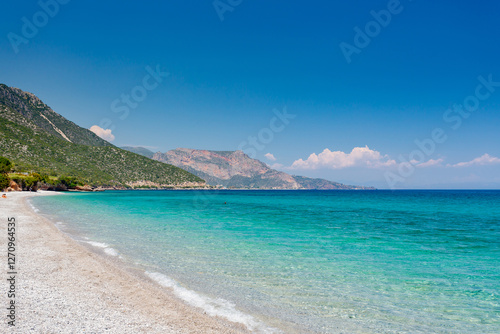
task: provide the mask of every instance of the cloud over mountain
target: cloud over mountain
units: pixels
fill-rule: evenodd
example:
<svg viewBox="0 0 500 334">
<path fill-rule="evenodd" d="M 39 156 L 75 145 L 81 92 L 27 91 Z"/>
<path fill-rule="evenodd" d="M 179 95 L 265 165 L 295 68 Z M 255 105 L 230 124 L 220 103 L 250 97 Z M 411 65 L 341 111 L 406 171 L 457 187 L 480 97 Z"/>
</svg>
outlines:
<svg viewBox="0 0 500 334">
<path fill-rule="evenodd" d="M 393 166 L 396 165 L 396 161 L 377 151 L 369 149 L 369 146 L 363 147 L 354 147 L 350 153 L 346 153 L 341 151 L 332 151 L 327 148 L 319 154 L 313 153 L 305 160 L 299 159 L 293 162 L 291 169 L 318 169 L 322 168 L 329 169 L 341 169 L 351 167 L 366 167 L 373 168 Z"/>
<path fill-rule="evenodd" d="M 112 130 L 110 129 L 104 129 L 100 127 L 97 125 L 92 125 L 89 130 L 91 131 L 101 138 L 110 142 L 114 140 L 115 138 L 116 137 L 112 134 Z"/>
</svg>

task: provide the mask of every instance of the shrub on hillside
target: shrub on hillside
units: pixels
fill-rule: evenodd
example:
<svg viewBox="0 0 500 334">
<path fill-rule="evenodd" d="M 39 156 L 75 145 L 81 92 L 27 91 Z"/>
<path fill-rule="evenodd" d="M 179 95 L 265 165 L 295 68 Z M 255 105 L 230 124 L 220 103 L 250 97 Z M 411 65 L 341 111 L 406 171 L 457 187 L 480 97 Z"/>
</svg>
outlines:
<svg viewBox="0 0 500 334">
<path fill-rule="evenodd" d="M 9 187 L 10 181 L 10 180 L 6 174 L 0 174 L 0 190 L 2 190 L 2 191 Z"/>
<path fill-rule="evenodd" d="M 0 157 L 0 173 L 2 174 L 9 173 L 11 170 L 13 166 L 11 162 L 8 159 L 4 157 Z"/>
<path fill-rule="evenodd" d="M 59 178 L 59 182 L 68 188 L 74 188 L 79 185 L 83 185 L 83 183 L 75 177 L 64 176 Z"/>
</svg>

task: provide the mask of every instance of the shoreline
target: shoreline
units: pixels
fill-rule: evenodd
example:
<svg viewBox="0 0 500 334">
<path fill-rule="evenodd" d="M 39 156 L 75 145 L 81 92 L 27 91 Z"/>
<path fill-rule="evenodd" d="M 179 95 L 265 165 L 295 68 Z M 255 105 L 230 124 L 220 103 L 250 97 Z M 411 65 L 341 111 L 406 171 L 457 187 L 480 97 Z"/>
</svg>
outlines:
<svg viewBox="0 0 500 334">
<path fill-rule="evenodd" d="M 191 306 L 177 297 L 171 288 L 162 288 L 158 283 L 127 271 L 109 259 L 88 249 L 57 228 L 51 221 L 35 212 L 26 201 L 29 197 L 62 195 L 56 192 L 11 192 L 1 201 L 0 219 L 5 222 L 0 227 L 2 243 L 6 253 L 7 233 L 7 217 L 16 217 L 17 243 L 16 260 L 17 264 L 16 309 L 16 327 L 8 327 L 6 319 L 2 325 L 9 333 L 46 332 L 88 332 L 133 333 L 249 333 L 250 331 L 242 324 L 229 321 L 220 317 L 207 314 L 203 309 Z M 8 283 L 5 278 L 0 286 L 2 292 L 8 291 Z M 8 306 L 7 294 L 3 293 L 3 305 Z"/>
<path fill-rule="evenodd" d="M 63 193 L 70 193 L 74 192 L 81 193 L 91 193 L 95 192 L 116 191 L 298 191 L 296 192 L 305 191 L 325 191 L 323 192 L 332 191 L 346 192 L 351 191 L 373 191 L 384 190 L 395 191 L 391 189 L 324 189 L 280 189 L 258 188 L 254 189 L 246 188 L 184 188 L 137 188 L 135 189 L 111 189 L 95 190 L 91 191 L 87 190 L 82 190 L 70 189 L 62 191 L 46 190 L 42 190 L 40 191 Z M 399 190 L 416 190 L 414 189 L 396 189 Z M 490 190 L 489 188 L 484 190 Z"/>
</svg>

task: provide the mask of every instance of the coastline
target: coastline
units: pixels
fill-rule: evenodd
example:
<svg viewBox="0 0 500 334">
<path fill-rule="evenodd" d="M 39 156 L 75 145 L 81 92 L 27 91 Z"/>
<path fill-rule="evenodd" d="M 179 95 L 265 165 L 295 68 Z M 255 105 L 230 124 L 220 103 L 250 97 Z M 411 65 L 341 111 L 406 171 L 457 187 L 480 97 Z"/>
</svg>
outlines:
<svg viewBox="0 0 500 334">
<path fill-rule="evenodd" d="M 201 309 L 190 306 L 178 298 L 167 288 L 162 288 L 157 284 L 120 268 L 110 260 L 84 247 L 59 230 L 52 222 L 34 212 L 27 202 L 27 198 L 35 196 L 60 195 L 56 192 L 13 192 L 7 194 L 7 199 L 1 199 L 0 219 L 4 222 L 0 226 L 2 248 L 6 253 L 7 233 L 7 217 L 16 218 L 17 243 L 16 258 L 17 273 L 16 290 L 16 327 L 8 327 L 6 319 L 2 324 L 9 333 L 46 332 L 172 333 L 248 333 L 249 331 L 241 324 L 230 322 L 225 319 L 208 315 Z M 2 292 L 8 291 L 8 282 L 3 278 L 0 287 Z M 9 301 L 5 292 L 1 303 L 7 306 Z M 7 275 L 5 260 L 3 276 Z"/>
</svg>

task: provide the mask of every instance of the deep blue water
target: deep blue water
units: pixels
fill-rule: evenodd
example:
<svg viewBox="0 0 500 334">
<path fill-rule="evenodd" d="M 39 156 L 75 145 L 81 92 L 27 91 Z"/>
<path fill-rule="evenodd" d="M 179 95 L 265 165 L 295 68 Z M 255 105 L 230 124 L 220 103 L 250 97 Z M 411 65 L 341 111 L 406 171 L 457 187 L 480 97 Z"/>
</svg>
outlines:
<svg viewBox="0 0 500 334">
<path fill-rule="evenodd" d="M 279 328 L 284 331 L 332 333 L 344 332 L 417 333 L 500 333 L 500 191 L 117 191 L 98 193 L 75 193 L 32 199 L 33 205 L 52 218 L 63 231 L 128 265 L 138 267 L 159 283 L 172 288 L 179 297 L 211 314 L 224 316 L 244 323 L 259 333 Z"/>
</svg>

